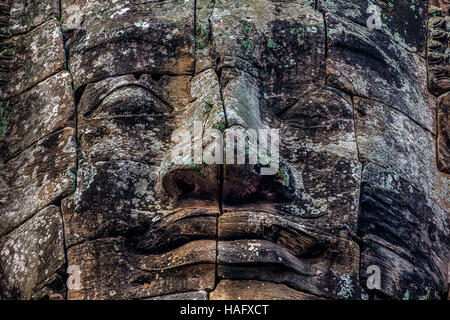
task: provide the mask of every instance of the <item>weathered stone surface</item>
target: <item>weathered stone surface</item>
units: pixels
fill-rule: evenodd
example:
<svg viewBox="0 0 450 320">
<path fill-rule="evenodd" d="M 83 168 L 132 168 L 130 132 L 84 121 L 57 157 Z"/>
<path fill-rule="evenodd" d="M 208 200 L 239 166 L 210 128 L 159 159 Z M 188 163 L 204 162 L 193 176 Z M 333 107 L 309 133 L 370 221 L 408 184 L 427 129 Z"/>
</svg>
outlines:
<svg viewBox="0 0 450 320">
<path fill-rule="evenodd" d="M 430 132 L 436 132 L 435 121 L 435 98 L 427 91 L 426 80 L 426 68 L 420 57 L 407 51 L 395 43 L 393 39 L 383 34 L 377 33 L 359 25 L 340 18 L 331 14 L 326 14 L 328 32 L 327 84 L 356 96 L 368 97 L 374 100 L 381 101 L 393 107 L 418 123 Z"/>
<path fill-rule="evenodd" d="M 75 107 L 72 94 L 70 73 L 61 71 L 65 62 L 65 53 L 57 16 L 59 1 L 8 1 L 1 4 L 1 22 L 0 91 L 2 100 L 0 104 L 0 287 L 0 299 L 65 299 L 65 268 L 64 235 L 60 209 L 57 205 L 63 196 L 67 196 L 74 186 L 75 153 L 74 128 Z M 5 28 L 3 22 L 3 13 L 7 17 Z"/>
<path fill-rule="evenodd" d="M 253 279 L 288 284 L 296 289 L 324 296 L 354 298 L 359 297 L 357 262 L 338 258 L 331 247 L 338 247 L 347 252 L 355 252 L 356 245 L 339 237 L 350 240 L 356 229 L 360 173 L 350 97 L 325 85 L 325 32 L 323 16 L 308 5 L 291 2 L 278 3 L 267 1 L 263 3 L 236 3 L 232 6 L 217 1 L 210 19 L 212 46 L 221 78 L 222 94 L 227 121 L 224 135 L 237 135 L 239 140 L 245 140 L 245 129 L 279 128 L 281 132 L 281 164 L 274 176 L 261 176 L 261 164 L 236 165 L 227 161 L 224 167 L 223 198 L 225 214 L 219 218 L 218 273 L 219 278 L 240 280 Z M 278 225 L 290 224 L 287 233 L 298 234 L 299 230 L 310 242 L 310 246 L 289 237 L 280 242 L 266 234 L 271 228 L 261 221 L 278 221 Z M 247 252 L 249 243 L 240 239 L 253 239 L 268 256 L 260 255 L 255 243 L 255 252 Z M 259 234 L 251 228 L 259 219 L 264 226 Z M 346 289 L 340 291 L 341 281 L 348 281 Z M 314 258 L 301 256 L 320 251 Z M 339 263 L 333 266 L 332 259 L 338 259 Z M 345 269 L 347 274 L 337 275 Z M 250 203 L 246 208 L 241 202 Z M 315 276 L 314 284 L 309 280 Z M 221 240 L 235 240 L 226 243 Z"/>
<path fill-rule="evenodd" d="M 5 283 L 0 298 L 65 298 L 60 276 L 60 232 L 63 228 L 68 268 L 80 267 L 81 288 L 69 285 L 67 299 L 141 299 L 162 300 L 185 299 L 437 299 L 446 296 L 449 252 L 448 222 L 450 182 L 446 173 L 447 141 L 446 55 L 448 0 L 376 1 L 175 0 L 49 1 L 8 1 L 0 3 L 0 64 L 2 99 L 0 111 L 0 264 L 0 283 Z M 262 129 L 279 129 L 281 148 L 267 151 L 261 144 Z M 366 11 L 371 4 L 381 9 L 382 30 L 372 30 L 366 21 L 373 13 Z M 42 255 L 56 245 L 58 257 L 50 262 L 35 255 L 46 240 L 51 242 Z M 260 139 L 239 150 L 229 137 L 244 143 L 252 131 L 260 134 Z M 28 279 L 9 270 L 21 270 L 25 258 L 33 276 Z M 379 266 L 380 287 L 373 287 L 370 271 Z M 248 158 L 242 163 L 234 163 L 236 150 Z M 11 246 L 27 245 L 20 253 L 12 255 Z M 61 14 L 60 21 L 52 16 L 59 5 Z M 50 233 L 33 232 L 47 226 Z M 269 164 L 275 165 L 267 176 Z"/>
<path fill-rule="evenodd" d="M 71 0 L 64 3 L 62 19 L 63 28 L 74 34 L 68 42 L 70 53 L 70 63 L 76 87 L 100 80 L 108 77 L 139 72 L 159 74 L 191 74 L 194 66 L 193 55 L 194 51 L 193 34 L 194 0 L 180 1 L 176 0 L 157 2 L 148 0 L 136 2 L 123 1 L 107 2 L 79 0 Z"/>
<path fill-rule="evenodd" d="M 51 19 L 54 18 L 58 19 L 59 15 L 59 0 L 41 0 L 39 1 L 12 1 L 10 12 L 10 31 L 12 35 L 25 33 Z"/>
<path fill-rule="evenodd" d="M 330 88 L 320 87 L 304 92 L 291 107 L 278 113 L 282 144 L 280 150 L 283 161 L 277 176 L 257 177 L 253 185 L 257 191 L 244 200 L 253 202 L 247 208 L 234 199 L 232 204 L 225 202 L 224 206 L 225 214 L 219 218 L 219 239 L 263 239 L 277 244 L 265 250 L 271 252 L 288 252 L 296 257 L 290 257 L 293 262 L 285 264 L 289 260 L 283 254 L 266 261 L 254 260 L 254 267 L 242 267 L 238 265 L 252 260 L 248 255 L 228 263 L 225 257 L 232 252 L 238 254 L 248 252 L 240 247 L 218 246 L 219 276 L 229 279 L 255 279 L 286 284 L 298 290 L 322 296 L 340 298 L 356 298 L 361 296 L 358 286 L 358 250 L 356 244 L 339 238 L 351 240 L 356 231 L 356 219 L 358 212 L 358 205 L 360 170 L 354 133 L 352 109 L 347 96 Z M 242 192 L 242 183 L 238 182 L 242 175 L 235 174 L 236 168 L 226 163 L 224 175 L 224 200 L 227 201 L 228 189 L 235 196 L 239 194 L 231 185 Z M 337 252 L 347 252 L 352 259 L 336 255 Z M 272 126 L 277 122 L 272 113 Z M 254 251 L 249 254 L 258 254 L 258 247 Z"/>
<path fill-rule="evenodd" d="M 219 196 L 221 168 L 220 163 L 223 159 L 220 145 L 223 140 L 221 135 L 226 125 L 226 119 L 223 107 L 219 85 L 219 80 L 215 71 L 211 69 L 207 69 L 193 77 L 190 86 L 191 102 L 184 108 L 175 110 L 175 121 L 177 129 L 186 130 L 185 134 L 189 133 L 192 138 L 192 143 L 188 141 L 172 142 L 171 152 L 167 152 L 161 165 L 161 189 L 171 202 L 184 198 L 198 198 L 208 200 L 218 200 Z M 193 156 L 191 150 L 186 153 L 178 154 L 185 146 L 193 150 Z M 214 148 L 218 145 L 220 149 Z"/>
<path fill-rule="evenodd" d="M 438 95 L 442 94 L 450 90 L 450 79 L 449 64 L 450 60 L 449 49 L 449 31 L 450 19 L 449 4 L 442 1 L 435 0 L 437 1 L 430 1 L 433 3 L 429 8 L 428 33 L 427 46 L 428 50 L 427 54 L 428 74 L 428 87 L 431 93 Z"/>
<path fill-rule="evenodd" d="M 396 299 L 438 299 L 443 298 L 447 291 L 446 277 L 448 264 L 448 225 L 443 230 L 437 227 L 436 212 L 428 205 L 429 201 L 423 193 L 417 191 L 409 182 L 402 179 L 396 173 L 370 163 L 364 168 L 361 196 L 361 211 L 359 219 L 359 232 L 363 237 L 361 267 L 363 279 L 361 283 L 366 283 L 366 277 L 365 270 L 374 265 L 380 267 L 381 285 L 379 290 L 372 291 L 375 295 L 382 293 L 381 297 L 390 297 Z M 448 200 L 448 191 L 444 191 L 446 197 Z"/>
<path fill-rule="evenodd" d="M 63 202 L 63 209 L 66 237 L 68 245 L 72 245 L 81 241 L 122 234 L 132 238 L 136 247 L 140 249 L 150 251 L 164 251 L 170 248 L 175 248 L 181 243 L 197 239 L 215 239 L 215 216 L 218 210 L 213 203 L 197 202 L 172 210 L 165 208 L 155 192 L 154 187 L 157 178 L 149 167 L 140 163 L 125 161 L 102 162 L 86 167 L 82 166 L 79 171 L 77 190 L 72 198 Z"/>
<path fill-rule="evenodd" d="M 1 2 L 0 5 L 0 40 L 2 41 L 5 39 L 9 38 L 11 35 L 10 26 L 9 28 L 10 20 L 10 11 L 13 0 L 6 0 Z"/>
<path fill-rule="evenodd" d="M 442 176 L 438 174 L 436 169 L 432 164 L 434 160 L 435 149 L 434 138 L 430 133 L 424 130 L 416 123 L 396 110 L 384 104 L 367 99 L 355 97 L 354 100 L 356 113 L 355 114 L 357 139 L 361 158 L 363 162 L 372 161 L 383 167 L 389 166 L 401 174 L 405 179 L 410 181 L 418 188 L 426 191 L 427 193 L 432 194 L 431 190 L 438 188 L 440 184 L 435 182 Z M 421 179 L 421 172 L 426 172 Z"/>
<path fill-rule="evenodd" d="M 65 55 L 60 27 L 56 18 L 53 18 L 25 35 L 16 36 L 2 43 L 3 59 L 0 59 L 0 68 L 1 66 L 0 81 L 2 84 L 0 88 L 1 95 L 4 100 L 20 94 L 59 71 L 61 71 L 65 62 Z"/>
<path fill-rule="evenodd" d="M 403 179 L 425 196 L 428 205 L 433 207 L 434 217 L 434 225 L 442 230 L 446 230 L 448 221 L 448 199 L 446 186 L 448 179 L 440 175 L 435 165 L 435 157 L 436 153 L 434 137 L 418 125 L 402 114 L 386 105 L 361 98 L 355 98 L 356 120 L 356 132 L 360 156 L 363 161 L 369 161 L 389 170 Z"/>
<path fill-rule="evenodd" d="M 214 287 L 215 279 L 215 241 L 207 241 L 193 242 L 171 252 L 158 255 L 136 253 L 124 238 L 105 238 L 86 242 L 68 249 L 68 265 L 80 266 L 81 290 L 68 289 L 68 299 L 139 299 L 176 293 L 181 291 L 210 290 Z"/>
<path fill-rule="evenodd" d="M 448 218 L 448 179 L 438 173 L 434 160 L 435 148 L 432 135 L 405 116 L 388 106 L 365 99 L 355 97 L 357 139 L 361 158 L 368 162 L 363 169 L 359 223 L 359 234 L 363 236 L 362 269 L 366 270 L 371 265 L 378 265 L 381 269 L 382 286 L 379 291 L 388 296 L 399 299 L 405 297 L 412 299 L 427 298 L 440 298 L 446 291 L 445 271 L 448 254 Z"/>
<path fill-rule="evenodd" d="M 39 299 L 48 298 L 52 295 L 58 294 L 65 295 L 65 287 L 62 276 L 65 271 L 64 240 L 62 221 L 59 207 L 49 206 L 39 212 L 21 226 L 4 237 L 0 241 L 0 296 L 9 299 Z"/>
<path fill-rule="evenodd" d="M 40 83 L 28 91 L 6 102 L 2 103 L 2 110 L 1 123 L 5 125 L 0 126 L 0 145 L 1 151 L 0 162 L 4 162 L 21 151 L 30 146 L 37 141 L 62 128 L 70 126 L 75 127 L 75 107 L 71 85 L 71 78 L 69 73 L 64 71 L 55 75 Z"/>
<path fill-rule="evenodd" d="M 212 300 L 315 300 L 320 298 L 312 295 L 294 290 L 282 284 L 274 284 L 269 282 L 253 281 L 238 281 L 222 280 L 210 295 Z"/>
<path fill-rule="evenodd" d="M 195 14 L 196 12 L 196 18 L 195 43 L 194 42 L 195 49 L 195 64 L 194 68 L 197 74 L 198 73 L 212 67 L 214 63 L 212 55 L 212 47 L 210 46 L 211 34 L 210 20 L 215 6 L 215 1 L 207 0 L 197 0 L 196 3 Z"/>
<path fill-rule="evenodd" d="M 115 79 L 116 81 L 108 80 L 88 87 L 85 97 L 91 97 L 82 100 L 79 107 L 81 114 L 79 119 L 80 139 L 89 161 L 93 162 L 109 160 L 129 160 L 144 161 L 155 164 L 160 160 L 169 146 L 170 136 L 173 127 L 159 128 L 158 123 L 163 122 L 168 122 L 172 119 L 170 115 L 171 107 L 151 90 L 151 84 L 144 80 L 136 81 L 134 77 L 130 75 Z M 109 88 L 103 95 L 97 88 Z M 91 92 L 96 94 L 90 96 Z"/>
<path fill-rule="evenodd" d="M 285 1 L 281 2 L 263 1 L 251 1 L 247 2 L 237 1 L 216 1 L 211 17 L 211 34 L 214 50 L 214 54 L 219 60 L 218 67 L 232 67 L 263 78 L 271 76 L 271 86 L 279 88 L 279 84 L 301 84 L 319 81 L 324 75 L 324 26 L 322 14 L 312 9 L 310 2 Z"/>
<path fill-rule="evenodd" d="M 181 293 L 174 294 L 161 296 L 147 299 L 150 300 L 208 300 L 208 292 L 203 290 L 202 291 L 198 291 Z"/>
<path fill-rule="evenodd" d="M 16 227 L 42 209 L 65 196 L 69 193 L 74 183 L 71 171 L 75 166 L 75 148 L 73 138 L 75 129 L 66 128 L 39 141 L 6 163 L 0 166 L 0 236 Z"/>
<path fill-rule="evenodd" d="M 325 58 L 325 48 L 320 45 L 324 43 L 324 26 L 322 16 L 307 6 L 290 2 L 273 4 L 269 1 L 263 5 L 236 4 L 236 8 L 229 9 L 217 2 L 212 15 L 212 32 L 215 50 L 220 59 L 218 67 L 222 68 L 223 97 L 228 124 L 225 134 L 241 129 L 259 129 L 277 126 L 281 129 L 283 145 L 282 156 L 287 162 L 285 166 L 287 181 L 296 185 L 285 185 L 285 188 L 302 189 L 302 176 L 290 177 L 303 169 L 293 165 L 302 161 L 292 153 L 302 154 L 297 138 L 301 136 L 305 147 L 320 142 L 329 145 L 330 153 L 335 153 L 331 144 L 335 143 L 330 132 L 325 129 L 331 125 L 336 131 L 336 137 L 341 138 L 340 131 L 349 133 L 348 146 L 341 153 L 350 158 L 355 168 L 347 171 L 350 175 L 357 174 L 357 158 L 355 138 L 352 134 L 352 110 L 347 98 L 339 92 L 320 86 L 304 86 L 310 82 L 324 82 L 325 78 L 323 62 Z M 239 186 L 241 192 L 245 191 L 236 182 L 244 172 L 252 172 L 247 168 L 227 164 L 225 168 L 224 199 L 233 201 L 254 197 L 264 199 L 263 193 L 269 190 L 258 190 L 258 184 L 264 188 L 264 182 L 259 176 L 248 180 L 248 188 L 253 188 L 238 198 L 228 197 L 228 192 L 239 197 L 238 191 L 231 186 Z M 312 207 L 305 209 L 282 204 L 290 214 L 299 216 L 320 215 L 320 209 Z M 328 115 L 329 119 L 321 121 L 327 107 L 321 105 L 329 99 L 340 101 L 329 109 L 339 108 L 336 114 Z M 309 113 L 308 118 L 318 117 L 313 121 L 305 120 L 304 125 L 296 125 L 303 113 Z M 306 16 L 310 17 L 305 24 L 290 25 L 291 21 L 305 21 L 300 18 Z M 252 21 L 239 21 L 239 17 L 251 16 Z M 350 192 L 357 191 L 356 178 Z M 322 124 L 324 135 L 316 132 Z M 280 15 L 272 15 L 275 10 L 280 11 Z M 247 48 L 245 39 L 253 45 Z M 233 39 L 242 39 L 241 45 Z M 264 81 L 258 78 L 264 74 Z M 308 189 L 314 188 L 315 181 Z M 311 142 L 307 138 L 309 131 Z"/>
<path fill-rule="evenodd" d="M 449 4 L 448 0 L 431 0 L 429 1 L 430 7 L 430 11 L 433 12 L 433 10 L 437 10 L 436 9 L 444 14 L 449 14 L 450 10 L 450 2 Z"/>
<path fill-rule="evenodd" d="M 214 103 L 215 95 L 201 94 L 196 79 L 189 84 L 186 77 L 163 77 L 156 82 L 148 75 L 142 75 L 138 81 L 132 75 L 108 79 L 98 83 L 88 85 L 79 104 L 80 115 L 79 123 L 83 154 L 78 175 L 78 185 L 73 202 L 73 217 L 67 217 L 67 238 L 71 239 L 71 229 L 75 227 L 80 229 L 74 232 L 89 238 L 107 235 L 103 231 L 102 221 L 108 222 L 110 232 L 116 232 L 114 228 L 119 227 L 113 222 L 118 218 L 124 226 L 128 225 L 145 229 L 144 224 L 152 224 L 174 213 L 173 203 L 184 196 L 184 190 L 180 184 L 186 178 L 196 177 L 198 183 L 205 182 L 218 184 L 214 167 L 210 170 L 212 175 L 211 180 L 199 166 L 176 166 L 170 161 L 171 133 L 177 124 L 182 128 L 181 121 L 186 120 L 187 129 L 191 128 L 197 116 L 201 119 L 209 117 L 205 110 L 207 103 Z M 193 211 L 193 215 L 211 215 L 211 222 L 202 218 L 198 221 L 205 221 L 208 231 L 205 235 L 214 238 L 215 230 L 214 217 L 219 209 L 206 208 L 206 214 Z M 199 76 L 205 84 L 215 73 L 206 72 Z M 99 225 L 90 221 L 100 214 L 102 218 Z M 180 218 L 187 219 L 191 213 L 187 208 Z M 104 206 L 105 195 L 110 199 L 111 206 Z M 187 90 L 185 95 L 180 94 L 180 83 Z M 220 106 L 210 108 L 209 113 L 213 114 Z M 178 91 L 176 95 L 172 94 L 176 87 Z M 122 192 L 118 192 L 118 186 L 122 186 Z M 212 91 L 216 90 L 218 95 L 217 79 L 216 86 Z M 81 216 L 74 213 L 87 212 Z M 186 105 L 193 96 L 193 102 Z M 118 207 L 123 214 L 117 214 Z M 131 185 L 135 186 L 133 190 L 129 189 Z M 211 206 L 207 201 L 204 205 Z M 161 122 L 167 126 L 161 127 Z M 157 245 L 163 248 L 163 243 Z M 210 187 L 217 190 L 217 186 Z M 214 194 L 213 199 L 218 197 Z"/>
<path fill-rule="evenodd" d="M 427 15 L 427 5 L 426 1 L 420 0 L 393 0 L 389 1 L 361 0 L 318 0 L 318 9 L 322 11 L 334 14 L 363 26 L 368 26 L 368 22 L 373 23 L 375 22 L 368 19 L 375 15 L 371 10 L 368 10 L 370 6 L 375 6 L 379 10 L 380 16 L 381 28 L 373 31 L 383 33 L 389 37 L 407 50 L 425 56 L 426 47 Z"/>
<path fill-rule="evenodd" d="M 439 170 L 447 174 L 450 174 L 450 93 L 447 93 L 439 98 L 438 103 L 438 139 L 437 143 L 438 155 L 438 166 Z"/>
<path fill-rule="evenodd" d="M 85 254 L 83 244 L 87 241 L 97 241 L 101 254 L 112 261 L 105 261 L 101 258 L 83 266 L 90 286 L 80 293 L 70 293 L 68 297 L 104 299 L 108 297 L 109 291 L 116 291 L 116 298 L 126 299 L 175 294 L 181 291 L 198 290 L 212 287 L 215 283 L 216 229 L 216 216 L 220 213 L 215 200 L 218 196 L 217 165 L 175 165 L 171 159 L 171 133 L 176 127 L 193 131 L 194 121 L 198 120 L 212 127 L 224 119 L 216 74 L 211 70 L 207 70 L 192 79 L 185 76 L 163 76 L 157 79 L 146 73 L 137 77 L 128 75 L 107 79 L 88 85 L 82 95 L 79 106 L 79 128 L 81 157 L 78 173 L 76 193 L 62 202 L 67 243 L 70 248 L 68 255 L 68 260 L 79 259 Z M 122 252 L 109 253 L 101 243 L 112 237 L 124 236 L 127 241 L 126 251 L 136 252 L 136 259 L 144 259 L 145 255 L 152 254 L 152 259 L 166 264 L 167 255 L 177 254 L 181 260 L 187 253 L 182 246 L 190 247 L 196 241 L 207 239 L 212 245 L 203 248 L 204 254 L 192 256 L 191 266 L 155 274 L 158 267 L 154 267 L 153 274 L 161 282 L 158 286 L 149 280 L 149 289 L 146 285 L 142 292 L 137 289 L 132 292 L 117 287 L 132 279 L 141 277 L 140 269 L 132 270 L 122 284 L 106 281 L 97 273 L 104 263 L 109 269 L 111 262 L 121 257 Z M 194 276 L 194 281 L 204 281 L 199 287 L 185 282 L 182 277 Z M 205 273 L 205 279 L 198 279 L 197 273 Z M 199 194 L 191 193 L 190 185 L 195 190 L 199 190 Z M 205 192 L 209 192 L 207 197 L 202 197 Z M 205 91 L 204 85 L 210 85 Z"/>
<path fill-rule="evenodd" d="M 303 224 L 314 224 L 317 231 L 339 235 L 346 230 L 357 230 L 353 220 L 357 213 L 357 205 L 359 189 L 360 165 L 358 161 L 356 140 L 354 134 L 354 126 L 351 107 L 348 96 L 332 89 L 326 87 L 322 88 L 314 88 L 306 92 L 290 109 L 284 110 L 280 116 L 282 120 L 281 128 L 281 155 L 287 164 L 279 169 L 290 173 L 292 186 L 296 191 L 292 201 L 275 205 L 293 218 L 304 219 Z"/>
<path fill-rule="evenodd" d="M 361 298 L 361 292 L 359 288 L 358 267 L 359 250 L 357 245 L 351 241 L 315 233 L 313 228 L 304 227 L 296 221 L 290 221 L 273 213 L 258 211 L 253 208 L 244 208 L 230 212 L 226 212 L 219 219 L 219 237 L 220 241 L 218 245 L 218 269 L 219 277 L 226 279 L 239 280 L 258 280 L 285 284 L 294 289 L 320 296 L 336 298 L 355 299 Z M 243 238 L 260 240 L 234 240 Z M 267 210 L 267 206 L 263 206 L 263 210 Z"/>
</svg>

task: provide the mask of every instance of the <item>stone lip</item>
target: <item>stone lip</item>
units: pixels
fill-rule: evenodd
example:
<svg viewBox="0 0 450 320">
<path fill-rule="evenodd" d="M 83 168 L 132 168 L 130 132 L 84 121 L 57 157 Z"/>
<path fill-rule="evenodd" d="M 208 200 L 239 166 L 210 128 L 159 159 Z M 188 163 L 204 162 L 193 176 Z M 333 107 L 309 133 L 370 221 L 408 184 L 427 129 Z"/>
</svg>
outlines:
<svg viewBox="0 0 450 320">
<path fill-rule="evenodd" d="M 162 210 L 159 215 L 153 215 L 148 212 L 141 212 L 131 215 L 117 216 L 113 219 L 109 217 L 109 212 L 103 213 L 107 221 L 93 222 L 89 213 L 83 221 L 74 214 L 76 207 L 72 199 L 68 198 L 62 202 L 62 212 L 65 224 L 65 232 L 68 248 L 73 247 L 89 241 L 117 236 L 117 232 L 119 228 L 135 251 L 146 254 L 158 254 L 170 251 L 187 243 L 197 240 L 216 240 L 216 218 L 218 214 L 217 205 L 211 201 L 188 201 L 180 203 L 180 207 L 174 209 Z"/>
<path fill-rule="evenodd" d="M 270 241 L 251 239 L 241 239 L 230 241 L 219 241 L 218 246 L 218 265 L 223 265 L 240 266 L 238 265 L 263 267 L 265 265 L 279 265 L 281 269 L 286 268 L 290 269 L 296 273 L 303 276 L 312 277 L 318 276 L 325 273 L 325 268 L 330 266 L 325 265 L 321 265 L 319 259 L 304 259 L 298 258 L 290 253 L 289 250 Z"/>
</svg>

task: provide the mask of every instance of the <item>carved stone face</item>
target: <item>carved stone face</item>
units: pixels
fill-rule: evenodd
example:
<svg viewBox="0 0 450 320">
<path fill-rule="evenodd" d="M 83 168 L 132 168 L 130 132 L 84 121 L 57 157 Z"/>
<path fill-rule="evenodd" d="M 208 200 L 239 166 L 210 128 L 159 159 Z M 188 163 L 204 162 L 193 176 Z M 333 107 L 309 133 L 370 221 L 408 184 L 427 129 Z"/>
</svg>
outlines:
<svg viewBox="0 0 450 320">
<path fill-rule="evenodd" d="M 403 37 L 399 43 L 331 13 L 324 15 L 307 3 L 267 1 L 198 1 L 194 11 L 194 1 L 137 1 L 112 3 L 74 0 L 63 8 L 63 23 L 67 28 L 71 70 L 77 90 L 78 132 L 81 141 L 77 187 L 74 196 L 63 203 L 69 265 L 80 265 L 82 290 L 69 290 L 70 298 L 145 298 L 187 292 L 186 297 L 202 296 L 207 290 L 212 298 L 236 297 L 250 291 L 261 297 L 312 297 L 361 298 L 359 280 L 360 266 L 357 224 L 363 163 L 377 157 L 364 148 L 366 134 L 376 135 L 377 125 L 366 121 L 381 121 L 381 115 L 367 119 L 371 113 L 380 113 L 383 106 L 375 107 L 377 100 L 385 100 L 413 118 L 425 128 L 433 131 L 432 100 L 423 83 L 425 71 L 416 55 L 409 54 L 403 47 L 421 52 L 423 43 L 414 38 Z M 194 130 L 195 121 L 201 122 L 204 135 L 210 129 L 218 129 L 227 134 L 240 134 L 247 129 L 280 128 L 280 163 L 278 174 L 262 177 L 258 165 L 174 163 L 169 156 L 175 147 L 171 137 L 176 129 Z M 390 177 L 381 168 L 370 164 L 365 173 L 369 180 L 375 172 Z M 355 129 L 361 132 L 359 155 Z M 321 5 L 330 12 L 333 8 L 325 1 Z M 374 78 L 381 86 L 369 87 Z M 360 51 L 369 56 L 363 62 Z M 409 68 L 400 74 L 403 64 Z"/>
<path fill-rule="evenodd" d="M 378 3 L 385 28 L 373 31 L 366 27 L 368 1 L 167 0 L 92 1 L 63 0 L 61 23 L 74 92 L 77 118 L 75 133 L 78 143 L 75 193 L 62 201 L 67 265 L 80 267 L 80 287 L 68 287 L 68 299 L 224 298 L 289 299 L 337 298 L 358 299 L 366 297 L 366 270 L 375 264 L 384 276 L 375 294 L 397 298 L 405 295 L 440 295 L 445 291 L 444 277 L 448 242 L 448 179 L 436 170 L 436 98 L 428 92 L 425 56 L 427 12 L 424 2 L 393 1 L 399 10 Z M 197 123 L 201 123 L 202 149 L 207 154 L 212 141 L 207 133 L 217 129 L 224 137 L 234 135 L 245 141 L 245 130 L 279 129 L 279 159 L 274 175 L 261 175 L 262 164 L 176 162 L 172 155 L 179 146 L 172 136 L 179 130 L 188 130 L 194 138 Z"/>
<path fill-rule="evenodd" d="M 69 265 L 80 265 L 83 290 L 68 292 L 73 297 L 114 297 L 139 298 L 214 289 L 219 280 L 257 280 L 286 285 L 293 289 L 319 295 L 326 290 L 330 296 L 337 296 L 341 274 L 356 283 L 358 270 L 358 248 L 348 234 L 356 232 L 360 170 L 355 139 L 351 97 L 325 84 L 325 27 L 322 13 L 296 2 L 231 4 L 200 1 L 197 5 L 195 34 L 193 1 L 145 2 L 110 4 L 75 1 L 64 10 L 63 21 L 74 34 L 68 41 L 70 62 L 78 97 L 78 134 L 82 140 L 76 193 L 64 206 Z M 262 176 L 258 165 L 175 163 L 170 156 L 176 145 L 170 138 L 175 129 L 187 129 L 193 133 L 195 121 L 202 123 L 205 150 L 208 146 L 207 129 L 219 129 L 224 135 L 241 133 L 247 129 L 280 128 L 280 167 L 274 176 Z"/>
</svg>

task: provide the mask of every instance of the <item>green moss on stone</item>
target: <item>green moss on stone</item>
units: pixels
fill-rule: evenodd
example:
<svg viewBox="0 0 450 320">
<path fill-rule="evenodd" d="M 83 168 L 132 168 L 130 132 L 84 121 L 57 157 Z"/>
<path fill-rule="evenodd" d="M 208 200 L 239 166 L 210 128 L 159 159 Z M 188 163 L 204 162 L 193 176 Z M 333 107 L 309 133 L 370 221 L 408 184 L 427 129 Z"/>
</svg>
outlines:
<svg viewBox="0 0 450 320">
<path fill-rule="evenodd" d="M 225 130 L 225 126 L 226 127 L 225 123 L 216 123 L 213 127 L 218 130 L 222 132 L 226 131 Z"/>
<path fill-rule="evenodd" d="M 75 167 L 74 167 L 69 170 L 69 175 L 71 182 L 70 184 L 69 195 L 73 195 L 75 193 L 76 189 L 77 172 L 77 168 Z"/>
<path fill-rule="evenodd" d="M 206 26 L 202 25 L 204 24 L 199 23 L 196 27 L 196 34 L 195 45 L 197 50 L 203 50 L 207 48 L 211 31 L 208 24 L 208 26 Z"/>
<path fill-rule="evenodd" d="M 430 299 L 431 289 L 432 288 L 427 287 L 423 288 L 425 289 L 426 293 L 425 295 L 419 298 L 419 300 L 428 300 Z"/>
<path fill-rule="evenodd" d="M 9 101 L 5 102 L 0 102 L 0 138 L 6 136 L 7 131 L 8 127 L 9 117 Z"/>
<path fill-rule="evenodd" d="M 247 38 L 242 40 L 242 47 L 247 51 L 253 51 L 253 41 L 250 39 Z"/>
<path fill-rule="evenodd" d="M 270 38 L 267 41 L 267 46 L 269 49 L 273 49 L 276 50 L 280 48 L 280 47 L 275 41 Z"/>
<path fill-rule="evenodd" d="M 405 300 L 409 300 L 409 290 L 407 290 L 404 295 L 402 299 Z"/>
</svg>

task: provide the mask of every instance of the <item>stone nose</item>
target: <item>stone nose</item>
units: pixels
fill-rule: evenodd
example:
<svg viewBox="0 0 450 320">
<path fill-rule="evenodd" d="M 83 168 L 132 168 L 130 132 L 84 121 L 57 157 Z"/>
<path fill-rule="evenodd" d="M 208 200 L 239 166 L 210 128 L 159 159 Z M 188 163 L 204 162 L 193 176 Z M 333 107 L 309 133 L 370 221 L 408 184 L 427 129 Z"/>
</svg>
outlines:
<svg viewBox="0 0 450 320">
<path fill-rule="evenodd" d="M 172 200 L 192 199 L 217 200 L 221 198 L 221 181 L 223 161 L 222 134 L 226 127 L 226 119 L 221 98 L 218 78 L 214 70 L 208 69 L 198 74 L 191 80 L 190 89 L 191 102 L 175 116 L 175 127 L 178 129 L 173 132 L 170 150 L 164 158 L 160 172 L 160 181 L 161 191 Z"/>
<path fill-rule="evenodd" d="M 210 159 L 206 162 L 198 163 L 173 161 L 166 164 L 162 170 L 161 179 L 161 186 L 168 197 L 177 201 L 191 199 L 223 201 L 228 203 L 268 201 L 280 202 L 290 200 L 295 196 L 295 183 L 292 168 L 281 159 L 274 157 L 274 153 L 266 152 L 266 157 L 254 154 L 258 151 L 257 146 L 247 143 L 239 143 L 246 140 L 244 129 L 234 127 L 224 131 L 224 148 L 216 148 L 214 152 L 223 152 L 223 159 Z M 236 137 L 234 145 L 230 147 L 230 141 Z"/>
<path fill-rule="evenodd" d="M 163 164 L 161 180 L 163 189 L 169 196 L 178 200 L 187 199 L 217 200 L 221 198 L 221 185 L 223 169 L 223 131 L 226 124 L 222 109 L 215 108 L 209 111 L 216 113 L 215 120 L 210 121 L 196 117 L 189 129 L 180 129 L 175 131 L 172 135 L 172 147 Z"/>
<path fill-rule="evenodd" d="M 272 135 L 268 129 L 258 130 L 244 128 L 240 126 L 234 126 L 223 131 L 215 129 L 205 131 L 199 141 L 192 139 L 189 131 L 179 132 L 178 144 L 172 149 L 171 154 L 163 167 L 161 179 L 163 189 L 169 197 L 178 200 L 190 199 L 217 200 L 231 203 L 236 202 L 281 201 L 293 199 L 295 190 L 295 182 L 291 167 L 279 157 L 278 144 L 273 141 L 277 137 Z"/>
<path fill-rule="evenodd" d="M 260 108 L 265 98 L 261 95 L 261 84 L 258 79 L 245 72 L 234 69 L 224 68 L 222 74 L 224 81 L 223 93 L 224 107 L 227 117 L 227 128 L 224 133 L 225 161 L 223 176 L 223 200 L 228 203 L 237 202 L 282 201 L 294 197 L 294 180 L 292 170 L 288 164 L 282 160 L 279 154 L 280 143 L 278 130 L 271 128 L 264 122 Z"/>
<path fill-rule="evenodd" d="M 279 148 L 278 131 L 274 129 L 248 129 L 236 125 L 229 128 L 225 131 L 224 146 L 225 144 L 225 163 L 223 167 L 223 201 L 227 203 L 257 202 L 261 201 L 282 202 L 292 199 L 295 195 L 295 182 L 293 170 L 279 155 Z"/>
<path fill-rule="evenodd" d="M 294 181 L 291 168 L 279 158 L 279 140 L 275 130 L 265 127 L 261 119 L 259 105 L 259 95 L 257 84 L 241 75 L 228 82 L 221 94 L 219 87 L 217 76 L 213 71 L 206 71 L 194 77 L 191 87 L 191 95 L 194 99 L 179 118 L 176 131 L 172 136 L 172 149 L 163 162 L 160 178 L 162 189 L 168 197 L 175 200 L 188 199 L 221 200 L 228 202 L 282 201 L 284 199 L 291 199 L 294 195 Z M 239 93 L 244 91 L 251 93 L 244 96 Z"/>
<path fill-rule="evenodd" d="M 167 196 L 175 200 L 179 201 L 191 199 L 210 200 L 219 200 L 220 196 L 221 174 L 221 169 L 219 165 L 191 164 L 189 165 L 175 165 L 164 173 L 162 177 L 162 187 Z"/>
</svg>

